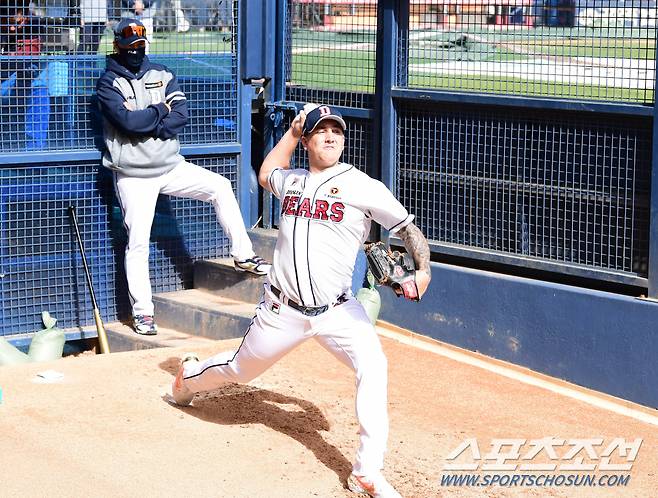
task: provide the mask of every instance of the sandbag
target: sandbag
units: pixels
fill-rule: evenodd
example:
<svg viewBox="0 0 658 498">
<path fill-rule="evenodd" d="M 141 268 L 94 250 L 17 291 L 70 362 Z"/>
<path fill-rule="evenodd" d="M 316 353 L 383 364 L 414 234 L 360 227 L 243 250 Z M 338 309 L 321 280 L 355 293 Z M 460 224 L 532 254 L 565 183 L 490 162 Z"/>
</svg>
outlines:
<svg viewBox="0 0 658 498">
<path fill-rule="evenodd" d="M 377 289 L 363 287 L 357 293 L 356 298 L 363 306 L 373 326 L 376 322 L 381 308 L 381 298 Z"/>
<path fill-rule="evenodd" d="M 0 336 L 0 366 L 18 364 L 26 363 L 30 361 L 28 355 L 24 353 L 19 350 L 5 339 Z"/>
<path fill-rule="evenodd" d="M 64 346 L 66 339 L 64 331 L 58 328 L 49 328 L 51 329 L 42 330 L 34 334 L 28 350 L 28 358 L 33 362 L 49 361 L 61 358 L 63 353 Z"/>
</svg>

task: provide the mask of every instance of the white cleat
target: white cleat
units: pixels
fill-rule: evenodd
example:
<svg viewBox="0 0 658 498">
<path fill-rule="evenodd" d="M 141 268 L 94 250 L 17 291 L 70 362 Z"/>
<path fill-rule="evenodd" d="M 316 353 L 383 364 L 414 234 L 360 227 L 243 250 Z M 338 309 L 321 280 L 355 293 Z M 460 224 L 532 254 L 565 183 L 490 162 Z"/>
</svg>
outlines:
<svg viewBox="0 0 658 498">
<path fill-rule="evenodd" d="M 236 271 L 243 272 L 248 272 L 260 276 L 264 276 L 268 274 L 271 267 L 271 263 L 258 256 L 252 256 L 254 257 L 243 260 L 234 259 L 234 266 Z"/>
<path fill-rule="evenodd" d="M 391 484 L 387 482 L 383 475 L 379 473 L 372 476 L 358 476 L 353 473 L 351 473 L 347 480 L 348 489 L 354 493 L 358 493 L 360 496 L 378 498 L 402 498 L 400 494 L 395 490 Z"/>
<path fill-rule="evenodd" d="M 199 360 L 197 356 L 193 353 L 186 353 L 183 357 L 180 364 L 178 372 L 172 384 L 172 397 L 175 403 L 180 406 L 189 406 L 193 399 L 195 394 L 185 386 L 183 377 L 184 373 L 184 364 L 190 361 L 198 362 Z"/>
</svg>

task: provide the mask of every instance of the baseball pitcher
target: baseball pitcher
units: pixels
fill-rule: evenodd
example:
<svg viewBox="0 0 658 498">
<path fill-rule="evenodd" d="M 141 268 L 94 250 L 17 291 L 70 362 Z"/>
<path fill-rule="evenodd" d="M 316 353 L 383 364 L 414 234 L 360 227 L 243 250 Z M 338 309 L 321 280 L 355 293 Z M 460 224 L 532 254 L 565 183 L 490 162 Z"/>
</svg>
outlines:
<svg viewBox="0 0 658 498">
<path fill-rule="evenodd" d="M 347 484 L 350 491 L 375 497 L 400 497 L 398 493 L 381 473 L 388 434 L 387 401 L 387 363 L 377 334 L 361 304 L 352 296 L 350 290 L 356 257 L 369 232 L 371 219 L 400 236 L 414 261 L 413 282 L 408 298 L 415 300 L 422 298 L 430 281 L 430 253 L 427 241 L 412 221 L 413 217 L 383 184 L 340 160 L 344 148 L 346 123 L 336 109 L 325 105 L 307 105 L 294 120 L 290 128 L 264 161 L 259 173 L 259 183 L 280 199 L 281 211 L 279 231 L 272 267 L 265 284 L 264 296 L 240 347 L 235 351 L 224 352 L 202 361 L 191 355 L 184 357 L 172 387 L 173 398 L 180 405 L 190 405 L 195 393 L 214 389 L 227 382 L 245 383 L 253 379 L 302 342 L 312 337 L 340 361 L 352 369 L 356 376 L 356 414 L 360 427 L 360 445 Z M 300 140 L 309 155 L 309 169 L 289 169 L 291 158 Z"/>
</svg>

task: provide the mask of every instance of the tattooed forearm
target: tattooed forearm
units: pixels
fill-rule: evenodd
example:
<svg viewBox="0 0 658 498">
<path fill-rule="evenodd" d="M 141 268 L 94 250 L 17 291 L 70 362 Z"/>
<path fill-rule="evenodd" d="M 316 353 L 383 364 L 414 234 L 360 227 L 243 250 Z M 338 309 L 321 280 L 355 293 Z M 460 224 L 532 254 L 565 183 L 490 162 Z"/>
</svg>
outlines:
<svg viewBox="0 0 658 498">
<path fill-rule="evenodd" d="M 405 247 L 414 260 L 418 269 L 426 272 L 429 274 L 431 273 L 430 266 L 430 251 L 428 243 L 422 232 L 412 223 L 410 223 L 398 231 L 398 234 L 404 243 Z"/>
</svg>

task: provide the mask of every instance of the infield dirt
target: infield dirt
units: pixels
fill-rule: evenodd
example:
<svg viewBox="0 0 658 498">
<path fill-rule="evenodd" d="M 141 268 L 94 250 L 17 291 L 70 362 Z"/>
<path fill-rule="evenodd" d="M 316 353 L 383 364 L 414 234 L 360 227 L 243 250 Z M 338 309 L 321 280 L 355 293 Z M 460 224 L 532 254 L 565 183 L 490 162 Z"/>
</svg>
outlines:
<svg viewBox="0 0 658 498">
<path fill-rule="evenodd" d="M 178 408 L 164 400 L 185 346 L 113 354 L 70 357 L 47 363 L 0 367 L 0 387 L 4 391 L 0 409 L 0 433 L 2 437 L 0 495 L 23 497 L 258 497 L 352 497 L 343 487 L 357 445 L 358 429 L 353 409 L 354 383 L 353 374 L 313 341 L 308 341 L 248 386 L 232 385 L 198 396 L 191 407 Z M 382 337 L 389 364 L 389 408 L 391 427 L 385 474 L 405 497 L 654 497 L 658 488 L 658 427 L 617 414 Z M 446 487 L 440 485 L 447 456 L 468 438 L 475 438 L 484 458 L 495 438 L 534 440 L 546 437 L 569 439 L 604 438 L 606 445 L 615 438 L 644 439 L 625 487 L 498 487 Z M 203 357 L 238 346 L 239 340 L 208 342 L 195 350 Z M 64 374 L 56 383 L 35 383 L 36 373 L 51 369 Z M 596 470 L 587 474 L 623 474 Z M 585 463 L 601 463 L 586 457 Z M 484 475 L 481 469 L 469 473 Z"/>
</svg>

